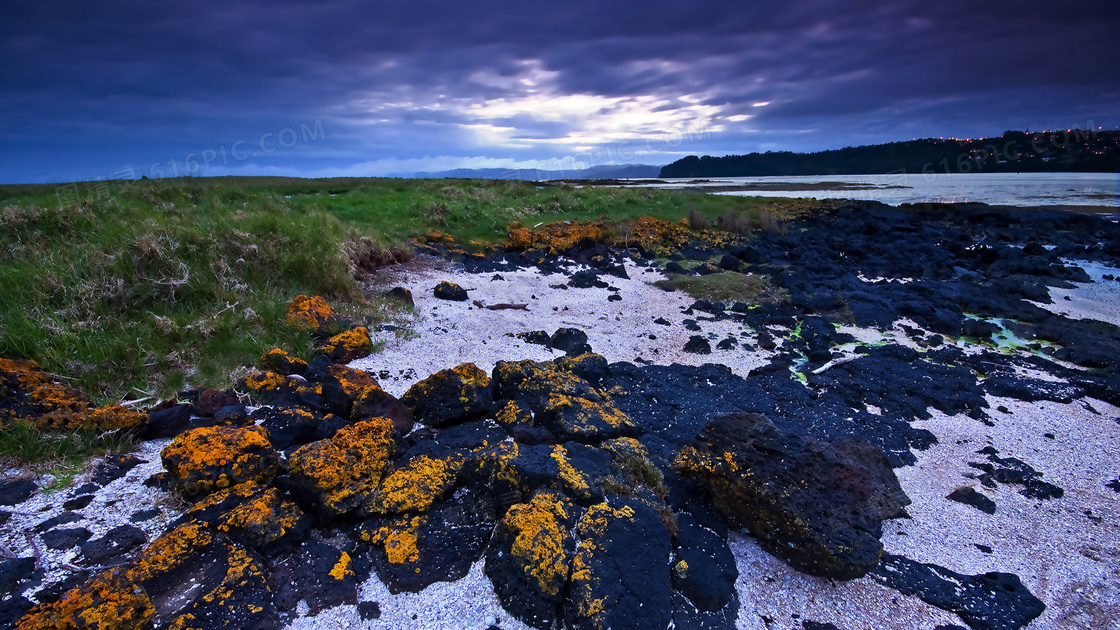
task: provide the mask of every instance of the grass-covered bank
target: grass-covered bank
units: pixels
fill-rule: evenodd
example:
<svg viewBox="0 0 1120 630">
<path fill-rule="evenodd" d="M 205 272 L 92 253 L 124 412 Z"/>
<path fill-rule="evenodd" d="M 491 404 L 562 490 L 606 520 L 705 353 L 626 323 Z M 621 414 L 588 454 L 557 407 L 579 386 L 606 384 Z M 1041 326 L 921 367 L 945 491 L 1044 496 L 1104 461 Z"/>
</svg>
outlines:
<svg viewBox="0 0 1120 630">
<path fill-rule="evenodd" d="M 757 215 L 763 199 L 713 196 L 650 189 L 537 185 L 518 181 L 362 179 L 307 180 L 286 178 L 200 178 L 114 183 L 108 187 L 37 185 L 0 187 L 0 357 L 32 359 L 98 401 L 168 395 L 184 385 L 226 385 L 230 371 L 277 345 L 307 355 L 312 345 L 307 333 L 286 324 L 283 315 L 288 301 L 299 293 L 324 295 L 349 316 L 373 323 L 389 315 L 381 302 L 364 295 L 358 277 L 380 265 L 408 256 L 408 239 L 435 229 L 452 235 L 462 243 L 502 243 L 512 222 L 528 226 L 562 220 L 602 219 L 620 223 L 648 216 L 674 221 L 703 216 L 717 225 L 721 217 Z"/>
</svg>

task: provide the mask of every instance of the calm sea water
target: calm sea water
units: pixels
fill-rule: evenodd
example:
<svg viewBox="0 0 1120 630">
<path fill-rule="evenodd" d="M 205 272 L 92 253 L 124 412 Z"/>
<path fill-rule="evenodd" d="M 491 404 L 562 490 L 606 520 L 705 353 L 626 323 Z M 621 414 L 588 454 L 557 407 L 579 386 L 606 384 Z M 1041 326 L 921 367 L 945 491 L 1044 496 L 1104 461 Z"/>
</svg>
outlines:
<svg viewBox="0 0 1120 630">
<path fill-rule="evenodd" d="M 975 202 L 996 205 L 1029 206 L 1077 206 L 1120 207 L 1120 174 L 1080 173 L 1049 173 L 951 174 L 940 173 L 931 175 L 907 174 L 724 178 L 705 179 L 703 183 L 685 179 L 667 179 L 655 186 L 669 188 L 696 187 L 721 187 L 752 184 L 779 185 L 777 190 L 752 190 L 721 192 L 716 194 L 750 196 L 837 198 L 877 201 L 891 205 L 907 203 L 938 202 L 948 203 Z M 861 189 L 811 190 L 780 190 L 780 184 L 805 185 L 832 182 L 859 186 Z"/>
</svg>

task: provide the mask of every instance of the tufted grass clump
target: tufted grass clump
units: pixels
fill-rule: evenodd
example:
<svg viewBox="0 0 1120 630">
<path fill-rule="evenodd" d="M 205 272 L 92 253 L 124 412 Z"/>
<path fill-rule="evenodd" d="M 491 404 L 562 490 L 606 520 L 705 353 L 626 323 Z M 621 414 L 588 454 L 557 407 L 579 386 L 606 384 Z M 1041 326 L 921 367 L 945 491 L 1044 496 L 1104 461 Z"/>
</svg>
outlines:
<svg viewBox="0 0 1120 630">
<path fill-rule="evenodd" d="M 0 466 L 6 469 L 18 468 L 51 475 L 55 479 L 46 489 L 51 490 L 68 486 L 75 475 L 82 470 L 90 459 L 128 453 L 135 450 L 136 440 L 134 435 L 126 431 L 83 431 L 57 432 L 42 430 L 21 421 L 0 427 Z"/>
</svg>

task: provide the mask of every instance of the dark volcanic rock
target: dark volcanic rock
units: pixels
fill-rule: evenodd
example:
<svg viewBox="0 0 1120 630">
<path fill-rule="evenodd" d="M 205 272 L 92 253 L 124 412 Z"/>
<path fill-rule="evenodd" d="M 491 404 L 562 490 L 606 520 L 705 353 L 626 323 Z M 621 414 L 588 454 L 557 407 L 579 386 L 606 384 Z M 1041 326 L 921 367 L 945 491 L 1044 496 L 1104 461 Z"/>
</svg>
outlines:
<svg viewBox="0 0 1120 630">
<path fill-rule="evenodd" d="M 429 425 L 438 428 L 478 418 L 492 411 L 494 406 L 493 394 L 489 377 L 472 363 L 464 363 L 454 368 L 442 370 L 413 385 L 401 399 L 402 403 L 411 408 L 416 419 Z"/>
<path fill-rule="evenodd" d="M 458 285 L 446 281 L 442 281 L 434 289 L 433 293 L 436 298 L 453 301 L 466 301 L 468 297 L 467 291 Z"/>
<path fill-rule="evenodd" d="M 84 508 L 93 500 L 94 495 L 90 494 L 81 495 L 63 502 L 63 508 L 67 510 L 76 510 Z"/>
<path fill-rule="evenodd" d="M 284 451 L 294 445 L 302 445 L 316 440 L 316 429 L 323 421 L 325 415 L 300 407 L 289 407 L 285 408 L 264 408 L 260 410 L 263 416 L 259 425 L 268 430 L 269 441 L 276 450 Z"/>
<path fill-rule="evenodd" d="M 32 496 L 38 490 L 38 486 L 34 481 L 27 479 L 16 480 L 0 482 L 0 505 L 4 505 L 8 506 L 22 503 Z"/>
<path fill-rule="evenodd" d="M 149 420 L 145 436 L 150 439 L 173 437 L 186 429 L 190 426 L 192 405 L 180 404 L 169 408 L 154 412 L 149 414 Z"/>
<path fill-rule="evenodd" d="M 455 581 L 466 575 L 472 564 L 482 556 L 495 525 L 493 507 L 475 493 L 466 493 L 458 498 L 450 500 L 441 507 L 419 515 L 390 519 L 369 519 L 360 526 L 358 535 L 361 540 L 377 545 L 372 554 L 373 565 L 381 581 L 387 585 L 391 593 L 418 592 L 436 581 Z"/>
<path fill-rule="evenodd" d="M 0 559 L 0 597 L 6 598 L 9 594 L 14 593 L 16 588 L 23 582 L 30 580 L 33 576 L 36 566 L 35 558 L 8 558 Z"/>
<path fill-rule="evenodd" d="M 67 549 L 81 545 L 87 542 L 92 535 L 88 529 L 82 528 L 70 528 L 68 529 L 55 529 L 45 532 L 41 537 L 43 544 L 49 548 L 58 550 Z"/>
<path fill-rule="evenodd" d="M 747 414 L 719 417 L 708 424 L 693 445 L 682 450 L 675 466 L 682 474 L 706 482 L 730 527 L 747 528 L 767 551 L 805 573 L 838 579 L 852 579 L 862 576 L 877 564 L 881 550 L 881 520 L 897 516 L 909 502 L 883 453 L 866 442 L 841 438 L 829 443 L 782 432 L 763 416 Z"/>
<path fill-rule="evenodd" d="M 733 555 L 725 540 L 716 533 L 702 526 L 689 513 L 678 513 L 678 531 L 675 537 L 675 552 L 677 561 L 672 570 L 672 581 L 674 589 L 683 593 L 697 609 L 707 612 L 715 612 L 721 610 L 731 601 L 738 572 Z"/>
<path fill-rule="evenodd" d="M 607 282 L 600 280 L 598 272 L 592 269 L 588 269 L 573 273 L 567 285 L 574 288 L 606 288 L 609 286 Z"/>
<path fill-rule="evenodd" d="M 737 592 L 732 591 L 729 603 L 721 609 L 713 612 L 705 611 L 695 606 L 682 593 L 676 591 L 672 592 L 672 617 L 675 630 L 735 630 L 739 613 L 740 602 Z"/>
<path fill-rule="evenodd" d="M 122 477 L 133 468 L 143 462 L 134 456 L 126 454 L 109 456 L 100 464 L 96 468 L 91 482 L 99 486 L 103 486 Z"/>
<path fill-rule="evenodd" d="M 580 330 L 572 328 L 560 328 L 550 337 L 550 343 L 551 347 L 564 352 L 569 356 L 574 357 L 592 352 L 586 333 Z"/>
<path fill-rule="evenodd" d="M 82 520 L 81 515 L 71 511 L 65 511 L 55 516 L 41 522 L 34 527 L 32 531 L 43 532 L 62 524 L 66 524 Z"/>
<path fill-rule="evenodd" d="M 609 628 L 666 628 L 671 620 L 671 588 L 668 563 L 671 547 L 669 534 L 657 512 L 644 503 L 631 499 L 617 499 L 614 506 L 603 503 L 591 507 L 580 520 L 577 529 L 580 538 L 563 612 L 568 627 L 578 630 Z"/>
<path fill-rule="evenodd" d="M 147 538 L 143 531 L 132 525 L 121 525 L 111 530 L 101 537 L 88 542 L 82 545 L 81 552 L 85 562 L 92 565 L 105 564 L 117 557 L 127 553 L 147 542 Z"/>
<path fill-rule="evenodd" d="M 963 486 L 956 489 L 945 498 L 961 503 L 972 506 L 988 514 L 994 514 L 996 510 L 996 503 L 989 498 L 978 492 L 973 487 Z"/>
<path fill-rule="evenodd" d="M 239 400 L 235 393 L 231 391 L 225 391 L 213 389 L 205 389 L 200 392 L 197 400 L 191 406 L 191 411 L 194 415 L 206 417 L 212 417 L 222 408 L 231 405 L 239 404 Z"/>
<path fill-rule="evenodd" d="M 684 352 L 695 354 L 712 354 L 711 346 L 709 342 L 705 337 L 698 335 L 692 335 L 683 348 Z"/>
<path fill-rule="evenodd" d="M 485 569 L 504 608 L 526 624 L 545 630 L 552 628 L 555 621 L 561 618 L 561 608 L 577 541 L 571 533 L 583 512 L 569 498 L 557 491 L 542 490 L 535 492 L 529 502 L 512 506 L 497 525 L 487 553 Z"/>
<path fill-rule="evenodd" d="M 999 450 L 989 446 L 977 452 L 987 456 L 989 463 L 970 462 L 969 466 L 984 472 L 976 478 L 986 487 L 996 488 L 999 483 L 1020 485 L 1024 487 L 1019 494 L 1036 499 L 1052 499 L 1061 498 L 1064 494 L 1064 490 L 1058 486 L 1042 481 L 1042 474 L 1021 460 L 1013 457 L 1003 458 L 998 457 Z"/>
<path fill-rule="evenodd" d="M 973 630 L 1018 630 L 1045 611 L 1046 605 L 1027 590 L 1016 575 L 1005 573 L 989 573 L 973 576 L 960 574 L 936 565 L 919 563 L 901 556 L 883 554 L 882 563 L 872 573 L 872 578 L 906 595 L 915 595 L 930 605 L 955 613 Z"/>
<path fill-rule="evenodd" d="M 353 605 L 357 604 L 357 584 L 355 574 L 351 566 L 351 558 L 349 554 L 323 542 L 310 541 L 304 543 L 297 552 L 283 562 L 282 567 L 288 571 L 283 574 L 290 576 L 290 585 L 309 606 L 310 612 L 313 616 L 323 609 L 345 604 Z"/>
<path fill-rule="evenodd" d="M 267 428 L 256 426 L 242 428 L 234 427 L 217 427 L 193 429 L 181 434 L 163 449 L 161 456 L 164 467 L 170 475 L 176 487 L 187 497 L 196 497 L 223 488 L 249 481 L 266 482 L 276 476 L 280 469 L 279 457 L 269 441 Z"/>
</svg>

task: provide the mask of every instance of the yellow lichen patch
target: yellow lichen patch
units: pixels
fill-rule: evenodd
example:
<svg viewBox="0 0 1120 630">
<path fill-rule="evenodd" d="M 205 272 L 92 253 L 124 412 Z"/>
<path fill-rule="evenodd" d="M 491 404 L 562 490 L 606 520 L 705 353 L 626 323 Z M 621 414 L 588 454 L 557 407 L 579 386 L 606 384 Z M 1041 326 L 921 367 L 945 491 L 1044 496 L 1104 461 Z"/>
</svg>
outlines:
<svg viewBox="0 0 1120 630">
<path fill-rule="evenodd" d="M 398 513 L 412 511 L 426 511 L 453 486 L 464 460 L 461 455 L 454 454 L 441 458 L 437 458 L 421 455 L 413 458 L 404 466 L 394 471 L 383 480 L 381 485 L 371 497 L 368 510 L 372 512 L 385 513 Z"/>
<path fill-rule="evenodd" d="M 213 541 L 213 535 L 203 524 L 191 521 L 180 525 L 153 541 L 129 572 L 129 578 L 139 583 L 148 581 L 176 570 L 183 565 L 193 560 L 198 549 L 210 545 Z"/>
<path fill-rule="evenodd" d="M 263 369 L 282 374 L 303 373 L 307 367 L 307 362 L 301 359 L 292 357 L 280 348 L 273 348 L 259 358 L 259 365 Z"/>
<path fill-rule="evenodd" d="M 396 564 L 411 563 L 419 561 L 419 551 L 417 545 L 417 532 L 421 524 L 421 517 L 413 517 L 405 526 L 389 529 L 383 539 L 386 553 L 390 562 Z"/>
<path fill-rule="evenodd" d="M 68 592 L 55 602 L 36 606 L 18 622 L 17 630 L 62 630 L 67 629 L 118 630 L 149 627 L 155 611 L 146 592 L 139 584 L 131 583 L 121 569 L 110 569 L 100 574 L 88 583 Z"/>
<path fill-rule="evenodd" d="M 357 327 L 330 337 L 318 350 L 335 361 L 344 363 L 369 355 L 372 350 L 372 344 L 367 327 Z"/>
<path fill-rule="evenodd" d="M 611 233 L 611 229 L 603 223 L 593 222 L 557 222 L 545 226 L 537 230 L 530 230 L 515 223 L 507 227 L 510 238 L 507 248 L 514 250 L 541 249 L 557 254 L 578 244 L 582 241 L 604 242 Z"/>
<path fill-rule="evenodd" d="M 340 559 L 332 568 L 329 574 L 334 580 L 342 580 L 349 576 L 354 576 L 353 572 L 349 567 L 350 561 L 351 559 L 348 553 L 342 552 Z"/>
<path fill-rule="evenodd" d="M 612 507 L 606 503 L 600 503 L 589 508 L 577 525 L 577 531 L 582 539 L 601 536 L 606 530 L 612 520 L 619 519 L 634 519 L 634 510 L 628 506 L 624 506 L 617 508 Z"/>
<path fill-rule="evenodd" d="M 328 374 L 327 378 L 332 384 L 336 384 L 346 398 L 350 400 L 356 400 L 362 395 L 366 388 L 373 387 L 380 388 L 376 380 L 366 372 L 343 365 L 331 365 L 328 369 Z"/>
<path fill-rule="evenodd" d="M 293 483 L 316 496 L 324 515 L 336 516 L 349 511 L 367 499 L 380 483 L 390 460 L 395 452 L 394 431 L 391 419 L 378 417 L 342 428 L 331 438 L 312 443 L 300 448 L 289 457 L 290 471 Z"/>
<path fill-rule="evenodd" d="M 257 394 L 263 394 L 274 393 L 289 384 L 289 379 L 278 373 L 270 371 L 256 371 L 248 374 L 242 378 L 242 385 L 251 392 Z"/>
<path fill-rule="evenodd" d="M 279 472 L 279 460 L 268 439 L 268 431 L 261 426 L 239 427 L 216 426 L 193 429 L 180 434 L 162 450 L 161 456 L 165 469 L 172 474 L 183 493 L 189 496 L 208 493 L 216 488 L 221 476 L 225 476 L 225 485 L 235 485 L 246 481 L 267 482 Z"/>
<path fill-rule="evenodd" d="M 127 430 L 141 427 L 147 423 L 147 414 L 140 413 L 118 405 L 110 405 L 102 407 L 75 411 L 67 410 L 56 411 L 29 418 L 26 421 L 41 429 L 54 430 L 96 430 L 100 431 Z"/>
<path fill-rule="evenodd" d="M 683 577 L 687 575 L 689 568 L 688 563 L 684 560 L 679 560 L 674 566 L 674 570 L 678 576 Z"/>
<path fill-rule="evenodd" d="M 551 450 L 550 456 L 557 464 L 559 471 L 559 478 L 564 484 L 567 489 L 574 493 L 576 497 L 581 499 L 590 497 L 590 488 L 583 474 L 574 468 L 568 458 L 566 449 L 560 445 L 554 445 Z"/>
<path fill-rule="evenodd" d="M 219 530 L 227 533 L 235 530 L 239 530 L 249 535 L 254 544 L 268 544 L 281 538 L 295 527 L 303 516 L 302 510 L 294 503 L 283 498 L 277 488 L 270 488 L 231 509 L 218 525 Z"/>
<path fill-rule="evenodd" d="M 294 325 L 306 328 L 319 328 L 327 322 L 333 313 L 330 305 L 320 296 L 309 297 L 299 294 L 290 304 L 287 313 L 287 320 Z"/>
<path fill-rule="evenodd" d="M 516 401 L 510 400 L 495 414 L 495 420 L 501 425 L 508 427 L 518 423 L 522 423 L 528 425 L 535 425 L 531 411 L 528 408 Z"/>
<path fill-rule="evenodd" d="M 476 450 L 476 466 L 479 470 L 474 472 L 482 472 L 484 476 L 521 491 L 524 485 L 523 476 L 512 463 L 519 457 L 520 451 L 518 443 L 510 441 L 504 441 L 494 446 Z"/>
<path fill-rule="evenodd" d="M 521 559 L 522 569 L 527 573 L 526 577 L 543 593 L 558 597 L 567 581 L 572 555 L 570 548 L 571 536 L 565 523 L 574 507 L 571 502 L 558 493 L 540 492 L 527 504 L 516 504 L 505 513 L 500 526 L 514 535 L 511 553 Z"/>
<path fill-rule="evenodd" d="M 622 437 L 604 441 L 601 445 L 603 448 L 617 455 L 629 455 L 648 459 L 649 455 L 648 451 L 645 446 L 633 438 L 627 437 Z"/>
<path fill-rule="evenodd" d="M 547 405 L 543 412 L 554 419 L 557 426 L 562 432 L 574 438 L 616 435 L 621 431 L 631 431 L 634 427 L 630 417 L 610 403 L 592 401 L 587 399 L 559 394 L 550 394 Z"/>
</svg>

